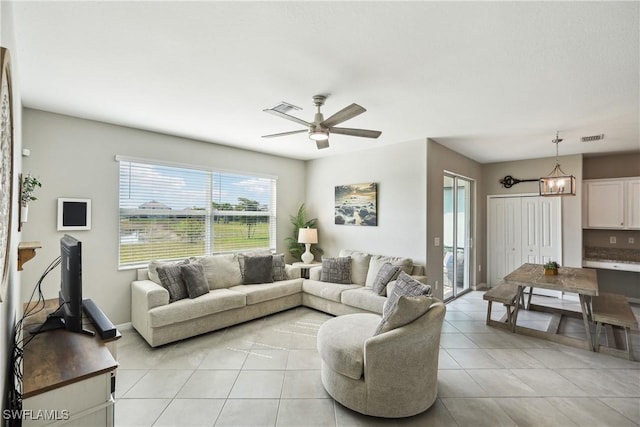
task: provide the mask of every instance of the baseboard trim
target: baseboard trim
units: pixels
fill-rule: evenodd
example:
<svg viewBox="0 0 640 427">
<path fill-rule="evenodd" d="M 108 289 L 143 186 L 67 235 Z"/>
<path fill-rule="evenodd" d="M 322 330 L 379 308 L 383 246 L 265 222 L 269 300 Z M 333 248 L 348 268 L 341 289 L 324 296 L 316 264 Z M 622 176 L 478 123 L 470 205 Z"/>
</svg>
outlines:
<svg viewBox="0 0 640 427">
<path fill-rule="evenodd" d="M 133 329 L 132 324 L 131 322 L 127 322 L 125 323 L 116 325 L 116 328 L 120 331 L 125 330 L 129 330 Z"/>
</svg>

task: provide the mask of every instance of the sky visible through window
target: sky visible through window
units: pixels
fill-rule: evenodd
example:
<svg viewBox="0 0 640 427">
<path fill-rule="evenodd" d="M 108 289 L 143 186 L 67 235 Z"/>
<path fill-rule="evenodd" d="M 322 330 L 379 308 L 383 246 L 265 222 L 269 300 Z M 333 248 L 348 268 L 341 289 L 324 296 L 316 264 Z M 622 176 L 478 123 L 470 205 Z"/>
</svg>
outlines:
<svg viewBox="0 0 640 427">
<path fill-rule="evenodd" d="M 271 180 L 266 178 L 243 176 L 238 174 L 215 172 L 209 171 L 139 163 L 121 162 L 120 203 L 120 208 L 138 208 L 142 205 L 153 201 L 163 204 L 174 210 L 181 210 L 193 208 L 203 209 L 207 207 L 207 199 L 219 204 L 228 203 L 234 206 L 238 204 L 238 197 L 244 197 L 256 201 L 262 206 L 268 206 L 271 202 Z"/>
</svg>

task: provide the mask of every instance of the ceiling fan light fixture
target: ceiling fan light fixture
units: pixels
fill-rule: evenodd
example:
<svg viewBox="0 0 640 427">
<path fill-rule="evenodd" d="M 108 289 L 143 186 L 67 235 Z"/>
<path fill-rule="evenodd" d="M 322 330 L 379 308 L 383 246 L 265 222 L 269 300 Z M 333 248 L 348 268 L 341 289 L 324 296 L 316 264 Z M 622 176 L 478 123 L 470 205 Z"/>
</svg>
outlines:
<svg viewBox="0 0 640 427">
<path fill-rule="evenodd" d="M 329 136 L 329 135 L 328 131 L 322 130 L 314 130 L 309 133 L 309 139 L 316 141 L 324 141 L 328 140 Z"/>
</svg>

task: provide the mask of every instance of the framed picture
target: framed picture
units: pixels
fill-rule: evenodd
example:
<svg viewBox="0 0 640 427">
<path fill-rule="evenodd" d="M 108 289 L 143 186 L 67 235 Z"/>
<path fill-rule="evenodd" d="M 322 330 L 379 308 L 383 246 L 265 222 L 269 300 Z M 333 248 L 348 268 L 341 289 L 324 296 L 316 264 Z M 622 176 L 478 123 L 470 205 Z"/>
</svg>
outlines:
<svg viewBox="0 0 640 427">
<path fill-rule="evenodd" d="M 91 199 L 65 198 L 58 198 L 57 230 L 61 231 L 74 230 L 91 230 Z"/>
<path fill-rule="evenodd" d="M 0 301 L 5 301 L 9 272 L 9 257 L 12 218 L 13 198 L 13 146 L 14 142 L 13 127 L 13 109 L 10 60 L 8 48 L 0 48 L 0 62 L 1 66 L 0 75 Z"/>
<path fill-rule="evenodd" d="M 341 185 L 335 187 L 335 206 L 334 211 L 335 225 L 344 225 L 377 226 L 377 196 L 378 192 L 377 183 L 364 183 L 360 184 Z"/>
</svg>

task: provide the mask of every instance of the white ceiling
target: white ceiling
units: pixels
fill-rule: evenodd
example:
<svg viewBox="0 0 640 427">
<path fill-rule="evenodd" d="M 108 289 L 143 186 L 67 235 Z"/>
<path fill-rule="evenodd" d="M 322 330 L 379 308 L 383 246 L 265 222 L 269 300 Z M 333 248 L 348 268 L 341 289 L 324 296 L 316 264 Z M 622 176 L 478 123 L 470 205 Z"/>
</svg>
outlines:
<svg viewBox="0 0 640 427">
<path fill-rule="evenodd" d="M 383 145 L 431 138 L 482 163 L 553 156 L 555 130 L 561 131 L 560 155 L 640 150 L 639 2 L 332 2 L 314 1 L 256 2 L 179 1 L 145 2 L 14 2 L 17 49 L 13 56 L 18 65 L 24 106 L 300 159 L 310 159 Z M 260 135 L 302 129 L 299 125 L 261 111 L 284 101 L 304 108 L 292 114 L 311 122 L 314 114 L 312 95 L 330 94 L 323 110 L 326 117 L 355 101 L 369 111 L 339 126 L 381 130 L 383 135 L 378 140 L 332 135 L 330 148 L 319 152 L 305 134 L 263 140 Z M 579 137 L 605 133 L 605 142 L 581 143 Z"/>
</svg>

